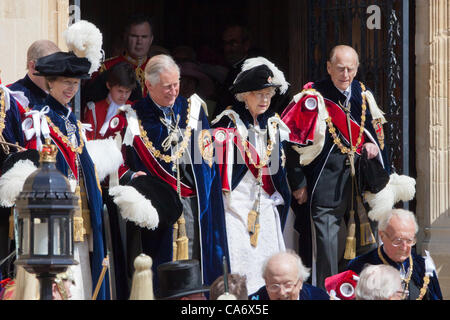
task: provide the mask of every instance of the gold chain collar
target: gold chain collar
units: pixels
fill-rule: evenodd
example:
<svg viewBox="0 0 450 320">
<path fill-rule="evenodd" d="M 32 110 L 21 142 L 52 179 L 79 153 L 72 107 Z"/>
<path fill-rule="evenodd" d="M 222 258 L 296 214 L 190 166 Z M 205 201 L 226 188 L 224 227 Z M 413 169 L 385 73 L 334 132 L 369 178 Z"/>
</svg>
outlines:
<svg viewBox="0 0 450 320">
<path fill-rule="evenodd" d="M 351 152 L 355 152 L 361 143 L 364 131 L 364 126 L 366 118 L 366 110 L 367 108 L 365 95 L 361 94 L 362 98 L 362 110 L 361 119 L 360 130 L 355 146 L 352 145 L 351 148 L 348 148 L 343 145 L 341 140 L 337 134 L 335 129 L 333 125 L 331 117 L 326 118 L 326 122 L 329 128 L 329 131 L 333 138 L 333 141 L 338 147 L 343 154 L 347 154 Z M 363 92 L 365 91 L 365 87 L 361 82 L 360 84 Z M 349 136 L 351 133 L 349 131 Z"/>
<path fill-rule="evenodd" d="M 0 89 L 0 97 L 1 95 L 0 102 L 0 135 L 2 134 L 5 127 L 5 119 L 6 115 L 5 110 L 5 93 L 3 89 Z"/>
<path fill-rule="evenodd" d="M 184 136 L 179 148 L 177 150 L 174 155 L 167 155 L 163 153 L 159 150 L 154 147 L 152 141 L 149 140 L 147 133 L 143 128 L 141 120 L 139 120 L 139 124 L 141 136 L 145 146 L 153 156 L 167 163 L 175 162 L 182 157 L 189 143 L 190 138 L 192 133 L 192 128 L 188 125 L 190 117 L 191 102 L 188 98 L 188 104 L 186 125 L 187 125 Z"/>
<path fill-rule="evenodd" d="M 420 289 L 420 293 L 418 298 L 415 300 L 422 300 L 427 290 L 429 282 L 429 276 L 425 275 L 423 279 L 424 281 L 423 287 Z M 404 280 L 406 284 L 406 286 L 405 290 L 407 290 L 412 276 L 413 270 L 413 262 L 412 255 L 410 255 L 409 258 L 410 266 L 408 272 L 408 276 L 406 280 Z M 383 256 L 381 252 L 381 247 L 382 246 L 378 247 L 378 255 L 379 257 L 385 265 L 390 265 L 387 261 Z"/>
<path fill-rule="evenodd" d="M 47 121 L 49 125 L 50 125 L 61 140 L 70 148 L 72 152 L 75 152 L 79 154 L 82 154 L 84 145 L 84 141 L 82 137 L 81 122 L 77 120 L 77 124 L 80 140 L 80 144 L 79 146 L 75 148 L 70 141 L 68 137 L 64 135 L 61 131 L 51 120 L 47 115 L 46 117 Z"/>
<path fill-rule="evenodd" d="M 274 143 L 269 137 L 268 141 L 267 146 L 264 155 L 260 160 L 259 164 L 256 164 L 256 163 L 253 159 L 249 149 L 248 146 L 249 142 L 246 138 L 245 140 L 241 137 L 240 136 L 241 144 L 249 160 L 249 163 L 253 165 L 256 169 L 260 169 L 264 167 L 268 164 L 273 148 Z M 237 128 L 236 119 L 235 121 L 234 116 L 230 117 L 233 122 L 235 127 Z M 276 130 L 278 125 L 279 124 L 275 123 L 271 126 Z"/>
</svg>

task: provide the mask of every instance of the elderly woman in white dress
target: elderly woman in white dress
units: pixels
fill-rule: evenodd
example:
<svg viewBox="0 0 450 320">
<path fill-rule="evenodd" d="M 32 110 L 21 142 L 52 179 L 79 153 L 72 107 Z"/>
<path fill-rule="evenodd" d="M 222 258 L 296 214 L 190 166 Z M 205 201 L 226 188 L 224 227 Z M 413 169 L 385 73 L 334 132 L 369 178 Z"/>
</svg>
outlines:
<svg viewBox="0 0 450 320">
<path fill-rule="evenodd" d="M 282 142 L 290 132 L 278 116 L 269 110 L 272 97 L 277 93 L 284 94 L 288 86 L 283 74 L 274 64 L 262 57 L 247 59 L 230 89 L 240 103 L 230 106 L 213 121 L 215 127 L 214 136 L 217 159 L 219 163 L 223 189 L 231 272 L 246 275 L 249 295 L 264 285 L 261 268 L 266 258 L 285 249 L 282 231 L 285 223 L 290 204 L 291 195 L 286 178 L 286 172 L 284 167 L 285 159 Z"/>
</svg>

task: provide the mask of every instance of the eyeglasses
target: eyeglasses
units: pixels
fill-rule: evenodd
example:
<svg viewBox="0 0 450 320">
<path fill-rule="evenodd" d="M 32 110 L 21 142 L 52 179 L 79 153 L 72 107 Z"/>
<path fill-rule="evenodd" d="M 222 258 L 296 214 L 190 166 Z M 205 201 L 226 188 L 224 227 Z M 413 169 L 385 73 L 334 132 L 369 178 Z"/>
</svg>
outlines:
<svg viewBox="0 0 450 320">
<path fill-rule="evenodd" d="M 253 95 L 261 101 L 262 100 L 266 100 L 264 99 L 270 100 L 274 95 L 274 93 L 272 92 L 268 93 L 256 92 L 252 92 Z"/>
<path fill-rule="evenodd" d="M 290 281 L 282 284 L 275 283 L 267 286 L 267 290 L 270 292 L 274 292 L 272 293 L 279 292 L 283 287 L 285 290 L 286 291 L 290 291 L 294 288 L 297 283 L 295 282 Z"/>
<path fill-rule="evenodd" d="M 397 292 L 396 290 L 395 296 L 399 298 L 399 300 L 406 300 L 406 299 L 409 295 L 409 290 L 398 290 Z"/>
<path fill-rule="evenodd" d="M 416 239 L 415 237 L 408 239 L 401 238 L 397 238 L 391 239 L 391 237 L 385 232 L 384 232 L 388 238 L 391 242 L 394 247 L 398 247 L 402 245 L 402 243 L 404 243 L 408 246 L 413 246 L 415 243 L 416 245 Z"/>
</svg>

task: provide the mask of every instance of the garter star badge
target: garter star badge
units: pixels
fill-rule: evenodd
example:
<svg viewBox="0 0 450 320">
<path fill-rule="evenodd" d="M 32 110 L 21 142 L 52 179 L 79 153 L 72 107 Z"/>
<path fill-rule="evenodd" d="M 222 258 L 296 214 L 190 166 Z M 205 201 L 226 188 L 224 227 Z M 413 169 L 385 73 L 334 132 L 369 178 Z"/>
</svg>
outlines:
<svg viewBox="0 0 450 320">
<path fill-rule="evenodd" d="M 213 150 L 212 136 L 209 130 L 202 130 L 199 135 L 198 140 L 199 149 L 203 158 L 205 162 L 207 162 L 210 167 L 211 168 L 212 168 L 213 160 L 212 162 L 214 149 Z"/>
</svg>

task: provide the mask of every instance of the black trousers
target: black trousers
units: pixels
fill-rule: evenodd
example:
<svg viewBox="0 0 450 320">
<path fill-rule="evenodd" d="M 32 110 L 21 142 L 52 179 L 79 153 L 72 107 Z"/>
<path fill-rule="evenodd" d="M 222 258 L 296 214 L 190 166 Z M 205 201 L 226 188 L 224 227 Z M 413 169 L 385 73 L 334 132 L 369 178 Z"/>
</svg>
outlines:
<svg viewBox="0 0 450 320">
<path fill-rule="evenodd" d="M 325 279 L 330 276 L 346 270 L 348 261 L 344 260 L 345 244 L 347 233 L 347 225 L 352 204 L 352 196 L 353 198 L 353 208 L 355 211 L 355 219 L 356 229 L 355 236 L 357 244 L 356 255 L 362 254 L 376 247 L 376 243 L 372 245 L 360 246 L 360 234 L 359 221 L 356 202 L 356 196 L 359 192 L 356 184 L 352 187 L 352 180 L 349 166 L 347 156 L 342 154 L 336 147 L 330 154 L 327 162 L 323 168 L 322 173 L 317 182 L 316 187 L 308 204 L 310 210 L 310 214 L 312 227 L 313 249 L 315 248 L 315 271 L 316 285 L 325 289 L 324 283 Z M 376 238 L 376 223 L 371 222 L 372 232 Z"/>
</svg>

